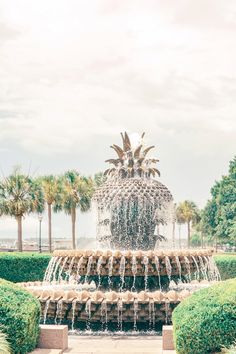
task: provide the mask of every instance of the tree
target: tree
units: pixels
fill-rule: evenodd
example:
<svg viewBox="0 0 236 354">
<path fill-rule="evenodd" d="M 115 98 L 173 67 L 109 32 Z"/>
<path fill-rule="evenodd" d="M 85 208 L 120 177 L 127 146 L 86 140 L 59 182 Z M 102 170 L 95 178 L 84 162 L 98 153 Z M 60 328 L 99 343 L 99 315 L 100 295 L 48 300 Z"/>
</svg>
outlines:
<svg viewBox="0 0 236 354">
<path fill-rule="evenodd" d="M 48 236 L 49 248 L 49 252 L 52 252 L 52 205 L 56 203 L 56 202 L 59 203 L 62 196 L 62 184 L 60 179 L 59 178 L 52 175 L 47 175 L 49 176 L 44 176 L 39 179 L 40 184 L 41 183 L 43 191 L 44 197 L 44 199 L 47 205 L 48 217 Z"/>
<path fill-rule="evenodd" d="M 185 223 L 184 216 L 183 218 L 182 207 L 181 209 L 178 205 L 176 208 L 175 206 L 175 217 L 176 221 L 179 226 L 179 246 L 181 246 L 181 225 Z"/>
<path fill-rule="evenodd" d="M 11 175 L 7 177 L 0 181 L 0 208 L 1 214 L 14 217 L 16 218 L 18 226 L 18 251 L 22 252 L 22 218 L 27 214 L 34 212 L 42 212 L 44 208 L 44 204 L 43 195 L 42 189 L 39 183 L 35 181 L 30 177 L 21 173 L 19 168 L 16 168 Z"/>
<path fill-rule="evenodd" d="M 54 210 L 57 211 L 63 210 L 71 216 L 72 228 L 72 246 L 74 250 L 76 247 L 75 227 L 76 219 L 76 211 L 78 207 L 81 212 L 85 212 L 89 210 L 91 205 L 91 199 L 94 189 L 94 185 L 92 179 L 81 176 L 76 170 L 71 170 L 66 172 L 64 176 L 61 177 L 61 181 L 63 185 L 62 193 L 62 197 L 60 201 L 56 201 Z"/>
<path fill-rule="evenodd" d="M 177 223 L 179 219 L 179 221 L 180 225 L 182 223 L 187 223 L 188 237 L 188 247 L 190 247 L 191 229 L 191 223 L 195 221 L 198 214 L 198 210 L 196 205 L 194 202 L 186 200 L 186 201 L 179 203 L 179 204 L 176 211 L 177 219 Z"/>
<path fill-rule="evenodd" d="M 95 188 L 101 187 L 100 186 L 104 183 L 105 183 L 107 179 L 103 172 L 99 172 L 95 174 L 94 177 L 94 182 Z"/>
<path fill-rule="evenodd" d="M 203 213 L 203 229 L 209 236 L 215 240 L 215 243 L 219 242 L 235 244 L 236 216 L 236 156 L 229 162 L 229 170 L 228 175 L 222 177 L 220 181 L 215 182 L 214 186 L 212 187 L 211 192 L 212 198 L 208 201 Z"/>
</svg>

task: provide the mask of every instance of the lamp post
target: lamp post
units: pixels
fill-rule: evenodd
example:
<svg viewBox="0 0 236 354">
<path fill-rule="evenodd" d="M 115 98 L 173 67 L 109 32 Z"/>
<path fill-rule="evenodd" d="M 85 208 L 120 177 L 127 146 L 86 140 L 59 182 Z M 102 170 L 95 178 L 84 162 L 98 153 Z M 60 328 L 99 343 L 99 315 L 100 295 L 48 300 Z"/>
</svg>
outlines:
<svg viewBox="0 0 236 354">
<path fill-rule="evenodd" d="M 41 226 L 43 217 L 42 214 L 38 214 L 39 226 L 39 253 L 43 252 L 42 251 L 42 246 L 41 242 L 42 244 L 41 240 L 42 242 L 41 237 Z"/>
</svg>

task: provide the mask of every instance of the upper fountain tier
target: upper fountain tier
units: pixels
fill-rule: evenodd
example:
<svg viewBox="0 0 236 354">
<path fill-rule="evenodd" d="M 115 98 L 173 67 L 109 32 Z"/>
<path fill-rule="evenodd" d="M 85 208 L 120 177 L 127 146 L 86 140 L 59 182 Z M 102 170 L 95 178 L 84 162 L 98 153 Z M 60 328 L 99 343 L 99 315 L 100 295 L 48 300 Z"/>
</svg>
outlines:
<svg viewBox="0 0 236 354">
<path fill-rule="evenodd" d="M 132 144 L 129 135 L 121 133 L 123 144 L 122 148 L 114 144 L 111 147 L 117 154 L 119 158 L 106 160 L 113 166 L 105 171 L 104 176 L 105 181 L 97 190 L 94 195 L 93 200 L 96 204 L 98 217 L 98 240 L 104 245 L 113 249 L 133 249 L 150 250 L 155 248 L 157 240 L 162 240 L 163 238 L 159 233 L 159 226 L 164 225 L 171 221 L 173 216 L 173 198 L 169 190 L 161 183 L 155 179 L 156 175 L 160 175 L 159 171 L 155 166 L 158 161 L 156 158 L 148 158 L 147 154 L 155 146 L 144 147 L 143 139 L 144 133 L 142 135 L 138 144 Z"/>
</svg>

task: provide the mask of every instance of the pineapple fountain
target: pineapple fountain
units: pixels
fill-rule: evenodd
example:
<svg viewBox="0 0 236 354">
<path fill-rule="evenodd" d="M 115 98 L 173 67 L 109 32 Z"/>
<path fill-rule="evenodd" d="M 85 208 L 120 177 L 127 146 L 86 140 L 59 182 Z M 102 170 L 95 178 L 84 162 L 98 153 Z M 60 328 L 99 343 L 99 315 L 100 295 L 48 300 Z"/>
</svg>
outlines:
<svg viewBox="0 0 236 354">
<path fill-rule="evenodd" d="M 181 300 L 189 295 L 200 286 L 208 286 L 209 282 L 219 280 L 219 274 L 213 260 L 211 250 L 181 250 L 160 248 L 160 243 L 165 243 L 167 238 L 168 226 L 173 224 L 173 198 L 168 188 L 154 178 L 160 174 L 156 167 L 157 159 L 147 157 L 148 153 L 154 146 L 144 147 L 143 134 L 138 145 L 133 146 L 127 133 L 122 135 L 123 148 L 116 145 L 111 146 L 117 154 L 117 158 L 106 160 L 113 166 L 104 172 L 104 181 L 94 194 L 93 201 L 96 206 L 97 216 L 97 237 L 102 250 L 89 250 L 55 251 L 47 269 L 43 283 L 22 283 L 40 300 L 42 312 L 42 322 L 47 323 L 71 323 L 71 328 L 105 330 L 141 329 L 154 330 L 161 324 L 171 322 L 171 313 Z"/>
</svg>

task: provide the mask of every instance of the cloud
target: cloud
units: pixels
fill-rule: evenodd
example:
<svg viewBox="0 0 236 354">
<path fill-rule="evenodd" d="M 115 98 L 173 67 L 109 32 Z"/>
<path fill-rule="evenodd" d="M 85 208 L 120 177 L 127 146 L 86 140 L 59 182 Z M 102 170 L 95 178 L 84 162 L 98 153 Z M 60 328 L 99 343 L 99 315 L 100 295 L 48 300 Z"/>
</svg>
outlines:
<svg viewBox="0 0 236 354">
<path fill-rule="evenodd" d="M 236 87 L 235 2 L 207 1 L 190 2 L 186 1 L 129 1 L 94 1 L 92 6 L 88 2 L 71 0 L 69 5 L 65 0 L 59 2 L 43 0 L 33 4 L 30 0 L 14 1 L 2 0 L 0 19 L 0 37 L 5 38 L 0 48 L 0 137 L 1 151 L 8 151 L 6 164 L 26 163 L 30 160 L 43 171 L 61 171 L 71 166 L 81 168 L 86 173 L 92 173 L 104 167 L 103 161 L 113 153 L 109 151 L 109 143 L 119 142 L 119 131 L 141 132 L 146 130 L 148 142 L 158 145 L 161 162 L 162 174 L 179 198 L 184 197 L 183 185 L 187 185 L 186 179 L 199 188 L 189 186 L 189 197 L 203 203 L 207 198 L 210 185 L 227 167 L 227 162 L 236 151 L 235 134 L 235 116 L 236 112 L 235 97 Z M 212 171 L 207 170 L 212 163 Z M 204 173 L 205 168 L 209 175 Z"/>
</svg>

